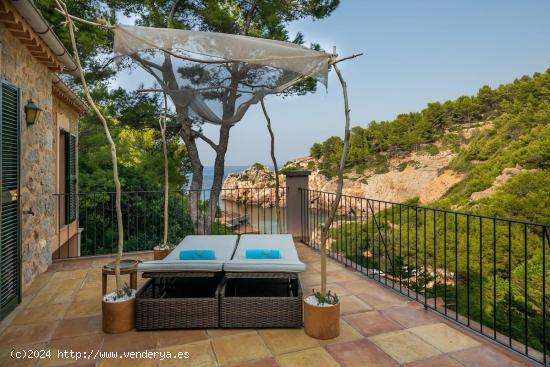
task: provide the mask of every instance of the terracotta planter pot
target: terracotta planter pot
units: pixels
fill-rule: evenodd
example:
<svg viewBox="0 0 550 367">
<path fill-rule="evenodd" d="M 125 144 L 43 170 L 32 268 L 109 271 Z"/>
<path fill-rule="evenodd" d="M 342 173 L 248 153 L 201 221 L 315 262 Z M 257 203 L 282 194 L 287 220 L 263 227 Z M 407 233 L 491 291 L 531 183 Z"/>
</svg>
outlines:
<svg viewBox="0 0 550 367">
<path fill-rule="evenodd" d="M 121 302 L 108 302 L 102 301 L 102 327 L 104 332 L 113 334 L 126 332 L 135 328 L 135 297 L 132 298 Z"/>
<path fill-rule="evenodd" d="M 153 249 L 154 253 L 154 260 L 162 260 L 169 254 L 171 250 L 169 249 L 161 249 L 155 248 Z"/>
<path fill-rule="evenodd" d="M 322 307 L 309 304 L 303 299 L 304 313 L 304 330 L 306 334 L 314 338 L 323 340 L 335 338 L 340 334 L 340 304 L 325 306 Z"/>
</svg>

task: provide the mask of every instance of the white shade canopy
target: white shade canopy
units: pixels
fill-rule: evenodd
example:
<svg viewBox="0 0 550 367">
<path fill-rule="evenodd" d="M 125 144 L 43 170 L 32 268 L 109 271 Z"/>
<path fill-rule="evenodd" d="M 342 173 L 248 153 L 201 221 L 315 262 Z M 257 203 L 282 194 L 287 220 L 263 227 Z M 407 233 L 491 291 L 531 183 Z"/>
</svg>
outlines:
<svg viewBox="0 0 550 367">
<path fill-rule="evenodd" d="M 248 108 L 266 95 L 280 93 L 306 78 L 312 78 L 326 85 L 329 61 L 332 55 L 328 53 L 312 50 L 293 43 L 252 37 L 220 33 L 121 25 L 117 25 L 114 30 L 114 53 L 120 56 L 129 56 L 155 77 L 159 85 L 171 98 L 177 108 L 189 110 L 189 117 L 203 122 L 233 124 L 241 120 Z"/>
</svg>

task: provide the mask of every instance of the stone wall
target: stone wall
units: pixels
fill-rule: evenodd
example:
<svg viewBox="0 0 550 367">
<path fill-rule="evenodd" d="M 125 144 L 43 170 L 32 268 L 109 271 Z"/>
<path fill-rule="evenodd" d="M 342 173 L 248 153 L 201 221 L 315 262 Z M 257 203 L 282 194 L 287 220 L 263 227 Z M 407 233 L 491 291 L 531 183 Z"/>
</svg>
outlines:
<svg viewBox="0 0 550 367">
<path fill-rule="evenodd" d="M 55 142 L 56 132 L 54 117 L 55 112 L 54 107 L 61 108 L 62 102 L 53 103 L 51 74 L 48 69 L 33 58 L 29 51 L 14 38 L 4 26 L 0 25 L 1 58 L 0 63 L 0 77 L 21 88 L 22 94 L 21 105 L 25 105 L 28 99 L 32 99 L 43 111 L 34 125 L 26 126 L 23 110 L 21 114 L 21 198 L 22 222 L 22 276 L 23 288 L 29 285 L 36 275 L 46 270 L 51 261 L 52 238 L 57 230 L 53 195 L 56 191 L 56 159 Z M 66 113 L 76 124 L 77 116 L 73 113 Z"/>
</svg>

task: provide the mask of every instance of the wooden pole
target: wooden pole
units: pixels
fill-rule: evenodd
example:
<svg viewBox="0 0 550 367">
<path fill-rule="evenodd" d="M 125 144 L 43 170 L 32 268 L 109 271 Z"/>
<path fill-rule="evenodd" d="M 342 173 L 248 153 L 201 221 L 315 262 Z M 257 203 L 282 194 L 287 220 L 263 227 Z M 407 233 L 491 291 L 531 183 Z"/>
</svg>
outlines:
<svg viewBox="0 0 550 367">
<path fill-rule="evenodd" d="M 61 0 L 55 0 L 58 6 L 65 16 L 70 38 L 76 65 L 86 99 L 95 114 L 102 123 L 110 148 L 111 154 L 113 178 L 115 189 L 115 203 L 117 222 L 117 232 L 118 236 L 117 243 L 117 252 L 115 262 L 115 269 L 116 287 L 117 291 L 122 290 L 122 283 L 120 273 L 120 263 L 123 251 L 123 242 L 124 238 L 123 231 L 123 223 L 121 205 L 121 186 L 118 173 L 117 155 L 116 146 L 110 132 L 106 119 L 100 111 L 91 96 L 88 85 L 86 81 L 80 59 L 75 37 L 75 27 L 72 18 L 69 14 L 65 3 Z"/>
<path fill-rule="evenodd" d="M 321 246 L 320 250 L 321 258 L 321 293 L 324 297 L 326 294 L 326 286 L 327 282 L 326 269 L 326 244 L 329 234 L 330 228 L 333 222 L 341 199 L 343 188 L 343 175 L 345 167 L 345 162 L 348 150 L 349 150 L 350 128 L 350 110 L 347 89 L 347 85 L 341 73 L 336 64 L 336 49 L 334 46 L 333 50 L 334 58 L 331 63 L 339 79 L 342 89 L 344 101 L 345 125 L 345 129 L 342 154 L 341 155 L 339 165 L 337 183 L 336 196 L 331 206 L 329 214 L 321 229 Z"/>
<path fill-rule="evenodd" d="M 266 119 L 267 125 L 268 130 L 270 135 L 271 141 L 270 151 L 272 160 L 274 166 L 275 182 L 275 204 L 276 210 L 277 232 L 281 234 L 281 223 L 280 202 L 280 198 L 279 191 L 280 187 L 278 166 L 275 154 L 275 137 L 271 125 L 271 121 L 266 109 L 263 97 L 260 101 L 263 112 Z"/>
</svg>

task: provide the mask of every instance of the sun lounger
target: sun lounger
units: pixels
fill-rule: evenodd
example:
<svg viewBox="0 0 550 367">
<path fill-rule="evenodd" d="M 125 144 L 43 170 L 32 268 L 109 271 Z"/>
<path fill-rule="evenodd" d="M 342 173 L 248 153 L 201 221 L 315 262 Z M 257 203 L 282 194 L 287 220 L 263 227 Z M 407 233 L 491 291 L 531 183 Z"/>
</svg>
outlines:
<svg viewBox="0 0 550 367">
<path fill-rule="evenodd" d="M 165 259 L 161 260 L 146 261 L 138 264 L 138 271 L 146 273 L 161 273 L 165 272 L 169 273 L 186 272 L 221 272 L 226 261 L 230 260 L 235 250 L 237 239 L 237 235 L 189 235 L 182 240 L 168 255 Z M 215 260 L 180 260 L 180 252 L 183 250 L 213 250 L 215 253 Z"/>
<path fill-rule="evenodd" d="M 257 235 L 252 234 L 241 236 L 233 258 L 224 264 L 224 279 L 220 288 L 220 326 L 226 328 L 262 328 L 285 327 L 302 327 L 302 292 L 297 272 L 305 271 L 305 265 L 299 260 L 292 236 L 288 234 L 276 235 Z M 278 250 L 281 258 L 273 259 L 254 259 L 246 257 L 246 251 L 251 250 Z"/>
<path fill-rule="evenodd" d="M 262 272 L 285 273 L 297 273 L 305 271 L 305 264 L 300 261 L 295 246 L 292 235 L 288 234 L 263 235 L 251 234 L 247 234 L 240 237 L 236 250 L 232 259 L 225 262 L 223 269 L 226 272 L 251 272 L 255 273 Z M 277 259 L 251 259 L 246 257 L 246 251 L 251 249 L 278 249 L 280 253 L 281 257 Z"/>
<path fill-rule="evenodd" d="M 219 327 L 219 285 L 222 278 L 222 273 L 224 262 L 230 260 L 235 250 L 238 237 L 234 235 L 203 235 L 199 236 L 189 235 L 164 259 L 155 261 L 147 261 L 139 264 L 138 270 L 143 272 L 143 278 L 151 278 L 138 293 L 136 299 L 136 330 L 142 330 L 198 328 L 208 328 Z M 211 255 L 211 249 L 215 254 L 215 260 L 180 260 L 180 254 L 182 250 L 201 250 Z M 202 251 L 197 251 L 198 256 Z"/>
</svg>

